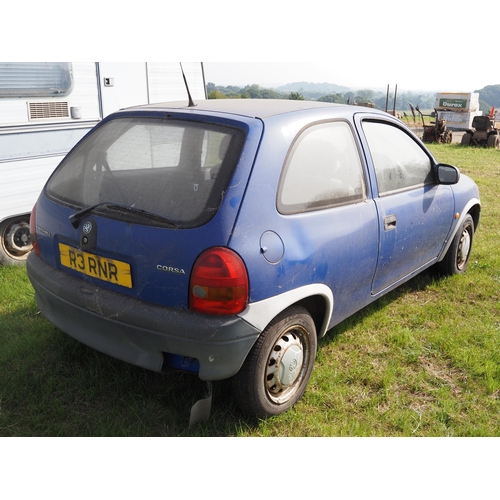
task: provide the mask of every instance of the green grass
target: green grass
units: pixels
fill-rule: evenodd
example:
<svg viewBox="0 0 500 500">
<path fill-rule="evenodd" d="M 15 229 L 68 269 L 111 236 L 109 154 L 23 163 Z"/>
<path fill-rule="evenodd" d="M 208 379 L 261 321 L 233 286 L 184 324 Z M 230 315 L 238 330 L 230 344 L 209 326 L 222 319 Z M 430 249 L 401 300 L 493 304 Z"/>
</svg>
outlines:
<svg viewBox="0 0 500 500">
<path fill-rule="evenodd" d="M 304 397 L 292 410 L 280 416 L 260 421 L 245 417 L 232 403 L 228 381 L 214 383 L 214 401 L 210 421 L 188 429 L 190 406 L 204 394 L 204 386 L 195 376 L 177 373 L 165 375 L 149 372 L 107 357 L 73 340 L 54 327 L 40 315 L 24 268 L 0 268 L 0 435 L 5 436 L 500 436 L 500 430 L 500 230 L 500 205 L 497 193 L 500 182 L 500 152 L 486 149 L 465 149 L 455 145 L 429 145 L 439 161 L 454 164 L 476 181 L 480 187 L 483 209 L 467 275 L 439 279 L 429 270 L 342 323 L 322 339 L 311 381 Z"/>
</svg>

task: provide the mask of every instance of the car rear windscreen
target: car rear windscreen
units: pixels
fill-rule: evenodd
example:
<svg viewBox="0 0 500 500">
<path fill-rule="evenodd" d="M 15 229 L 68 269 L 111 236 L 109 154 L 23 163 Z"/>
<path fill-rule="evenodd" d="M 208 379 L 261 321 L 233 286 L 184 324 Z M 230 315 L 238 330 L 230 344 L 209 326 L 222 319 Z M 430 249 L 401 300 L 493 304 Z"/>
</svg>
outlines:
<svg viewBox="0 0 500 500">
<path fill-rule="evenodd" d="M 114 204 L 157 215 L 171 221 L 178 227 L 196 227 L 209 221 L 217 212 L 241 152 L 245 134 L 239 129 L 200 122 L 170 119 L 126 117 L 112 119 L 94 130 L 65 158 L 48 182 L 46 192 L 51 199 L 78 208 L 84 208 L 103 204 Z M 118 215 L 108 214 L 112 218 Z"/>
</svg>

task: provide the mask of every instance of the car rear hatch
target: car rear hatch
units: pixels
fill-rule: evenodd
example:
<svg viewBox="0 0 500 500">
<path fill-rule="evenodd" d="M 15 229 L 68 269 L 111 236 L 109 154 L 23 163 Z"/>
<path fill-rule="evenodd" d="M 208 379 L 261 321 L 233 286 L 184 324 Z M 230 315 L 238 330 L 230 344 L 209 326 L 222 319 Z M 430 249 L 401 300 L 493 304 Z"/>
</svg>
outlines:
<svg viewBox="0 0 500 500">
<path fill-rule="evenodd" d="M 227 245 L 238 211 L 262 133 L 262 123 L 256 119 L 198 112 L 141 110 L 136 109 L 111 115 L 99 125 L 70 152 L 50 178 L 36 206 L 36 236 L 39 255 L 50 265 L 94 284 L 154 303 L 174 307 L 187 308 L 190 272 L 199 254 L 206 248 Z"/>
</svg>

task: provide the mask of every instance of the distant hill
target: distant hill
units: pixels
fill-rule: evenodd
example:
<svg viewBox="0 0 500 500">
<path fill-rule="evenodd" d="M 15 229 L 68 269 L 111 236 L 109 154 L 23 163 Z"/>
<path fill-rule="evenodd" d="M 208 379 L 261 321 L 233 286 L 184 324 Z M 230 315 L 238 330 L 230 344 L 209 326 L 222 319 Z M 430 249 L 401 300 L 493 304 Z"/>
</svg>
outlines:
<svg viewBox="0 0 500 500">
<path fill-rule="evenodd" d="M 494 107 L 500 108 L 500 84 L 495 85 L 490 85 L 486 86 L 482 89 L 474 91 L 479 93 L 479 99 L 487 103 L 491 106 L 496 106 Z"/>
<path fill-rule="evenodd" d="M 297 82 L 289 83 L 279 87 L 275 89 L 283 92 L 305 92 L 310 93 L 312 92 L 322 94 L 343 93 L 347 92 L 351 90 L 350 88 L 326 82 L 322 83 L 307 82 L 303 81 L 304 82 Z"/>
</svg>

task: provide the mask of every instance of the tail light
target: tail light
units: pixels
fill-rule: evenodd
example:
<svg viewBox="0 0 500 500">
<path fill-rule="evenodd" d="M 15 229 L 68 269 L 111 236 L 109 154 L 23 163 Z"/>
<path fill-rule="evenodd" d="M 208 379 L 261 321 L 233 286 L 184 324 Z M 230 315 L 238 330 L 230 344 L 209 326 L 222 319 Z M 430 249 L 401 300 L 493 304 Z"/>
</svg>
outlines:
<svg viewBox="0 0 500 500">
<path fill-rule="evenodd" d="M 194 265 L 190 280 L 189 303 L 191 310 L 208 314 L 227 315 L 237 314 L 245 309 L 248 301 L 248 275 L 242 259 L 232 250 L 222 247 L 216 247 L 204 251 L 198 258 Z"/>
<path fill-rule="evenodd" d="M 36 204 L 35 204 L 32 210 L 30 218 L 30 234 L 31 242 L 33 247 L 33 251 L 37 254 L 40 255 L 40 249 L 39 249 L 37 237 L 36 232 Z"/>
</svg>

